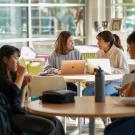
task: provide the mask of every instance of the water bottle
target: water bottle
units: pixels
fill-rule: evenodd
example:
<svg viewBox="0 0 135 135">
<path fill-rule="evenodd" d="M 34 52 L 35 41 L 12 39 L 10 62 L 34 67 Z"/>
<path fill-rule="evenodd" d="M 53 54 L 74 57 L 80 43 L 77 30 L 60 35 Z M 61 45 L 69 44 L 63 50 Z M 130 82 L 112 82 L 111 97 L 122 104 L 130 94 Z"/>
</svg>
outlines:
<svg viewBox="0 0 135 135">
<path fill-rule="evenodd" d="M 104 74 L 103 70 L 99 67 L 95 69 L 95 102 L 105 102 L 105 97 L 104 82 Z"/>
</svg>

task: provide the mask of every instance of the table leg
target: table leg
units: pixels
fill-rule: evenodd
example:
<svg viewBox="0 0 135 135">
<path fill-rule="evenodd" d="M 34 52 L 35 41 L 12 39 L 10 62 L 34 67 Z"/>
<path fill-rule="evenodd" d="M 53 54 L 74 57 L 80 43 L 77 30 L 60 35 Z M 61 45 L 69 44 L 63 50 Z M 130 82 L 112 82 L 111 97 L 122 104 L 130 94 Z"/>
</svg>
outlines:
<svg viewBox="0 0 135 135">
<path fill-rule="evenodd" d="M 89 135 L 96 135 L 95 120 L 95 118 L 90 118 L 89 121 Z"/>
<path fill-rule="evenodd" d="M 77 96 L 82 96 L 82 91 L 80 87 L 80 82 L 77 82 Z M 81 135 L 81 130 L 82 132 L 81 128 L 82 130 L 82 118 L 78 118 L 78 123 L 79 131 L 79 135 Z"/>
<path fill-rule="evenodd" d="M 80 87 L 81 87 L 80 82 L 77 82 L 77 96 L 82 96 L 82 91 Z"/>
</svg>

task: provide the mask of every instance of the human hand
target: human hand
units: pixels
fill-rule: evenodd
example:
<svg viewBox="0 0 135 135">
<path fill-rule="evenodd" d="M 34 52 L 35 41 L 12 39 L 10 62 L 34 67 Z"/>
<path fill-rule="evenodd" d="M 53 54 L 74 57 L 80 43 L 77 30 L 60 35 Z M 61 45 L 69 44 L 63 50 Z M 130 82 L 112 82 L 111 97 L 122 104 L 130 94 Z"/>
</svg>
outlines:
<svg viewBox="0 0 135 135">
<path fill-rule="evenodd" d="M 20 75 L 24 75 L 26 72 L 25 67 L 22 66 L 18 64 L 17 74 Z"/>
<path fill-rule="evenodd" d="M 129 84 L 127 84 L 122 87 L 113 87 L 120 92 L 124 97 L 135 97 L 135 81 L 133 81 Z"/>
<path fill-rule="evenodd" d="M 126 91 L 129 85 L 130 84 L 127 84 L 121 87 L 114 86 L 115 89 L 122 94 Z"/>
<path fill-rule="evenodd" d="M 61 73 L 61 70 L 58 70 L 58 75 L 62 74 Z"/>
<path fill-rule="evenodd" d="M 132 81 L 129 85 L 126 91 L 125 92 L 124 96 L 129 97 L 135 97 L 135 81 Z"/>
<path fill-rule="evenodd" d="M 25 77 L 24 75 L 23 86 L 24 86 L 28 84 L 32 79 L 32 76 L 28 75 L 26 75 Z"/>
</svg>

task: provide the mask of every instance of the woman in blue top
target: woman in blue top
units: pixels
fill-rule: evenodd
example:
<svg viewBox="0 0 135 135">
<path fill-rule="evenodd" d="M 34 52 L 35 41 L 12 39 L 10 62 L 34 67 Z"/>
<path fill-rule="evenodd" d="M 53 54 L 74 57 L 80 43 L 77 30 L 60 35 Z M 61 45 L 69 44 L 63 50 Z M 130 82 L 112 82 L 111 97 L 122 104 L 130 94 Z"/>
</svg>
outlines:
<svg viewBox="0 0 135 135">
<path fill-rule="evenodd" d="M 33 132 L 40 135 L 65 135 L 63 128 L 59 120 L 55 118 L 47 118 L 39 116 L 36 116 L 28 113 L 24 107 L 23 107 L 25 95 L 23 89 L 22 89 L 30 80 L 30 78 L 25 78 L 25 68 L 19 65 L 18 62 L 20 52 L 16 47 L 8 45 L 5 45 L 0 48 L 0 92 L 4 94 L 8 101 L 10 105 L 13 116 L 14 123 L 18 126 L 19 130 L 15 129 L 17 130 L 17 135 L 21 135 L 23 132 L 28 131 Z"/>
</svg>

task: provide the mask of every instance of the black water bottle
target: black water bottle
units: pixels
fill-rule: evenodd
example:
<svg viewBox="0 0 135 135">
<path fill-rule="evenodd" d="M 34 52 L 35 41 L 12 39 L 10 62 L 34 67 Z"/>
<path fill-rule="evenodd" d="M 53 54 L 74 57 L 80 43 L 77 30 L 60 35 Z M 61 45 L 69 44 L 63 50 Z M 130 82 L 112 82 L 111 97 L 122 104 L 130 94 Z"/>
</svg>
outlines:
<svg viewBox="0 0 135 135">
<path fill-rule="evenodd" d="M 104 81 L 104 74 L 103 70 L 99 67 L 95 69 L 95 102 L 105 102 L 105 93 L 104 84 L 105 86 Z"/>
</svg>

